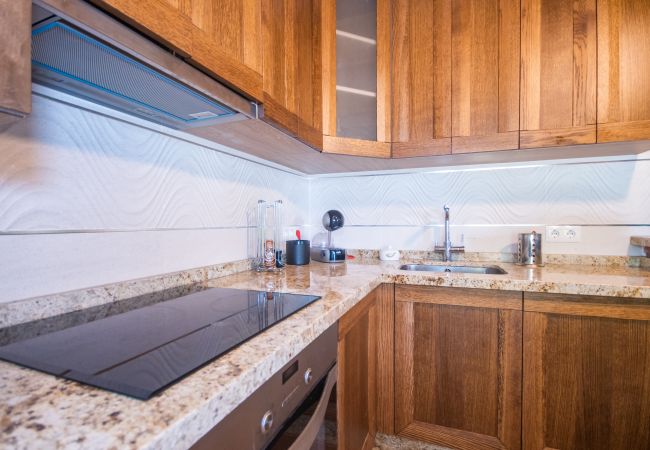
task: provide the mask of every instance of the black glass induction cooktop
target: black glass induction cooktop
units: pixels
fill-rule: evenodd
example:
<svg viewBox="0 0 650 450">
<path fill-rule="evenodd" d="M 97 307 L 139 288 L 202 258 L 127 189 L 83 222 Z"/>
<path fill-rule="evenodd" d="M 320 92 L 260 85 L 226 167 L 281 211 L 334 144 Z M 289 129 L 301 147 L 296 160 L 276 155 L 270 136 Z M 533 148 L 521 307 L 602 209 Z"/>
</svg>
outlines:
<svg viewBox="0 0 650 450">
<path fill-rule="evenodd" d="M 20 365 L 141 399 L 147 399 L 159 391 L 320 298 L 315 296 L 218 288 L 212 288 L 113 315 L 101 319 L 18 341 L 0 347 L 0 358 Z"/>
</svg>

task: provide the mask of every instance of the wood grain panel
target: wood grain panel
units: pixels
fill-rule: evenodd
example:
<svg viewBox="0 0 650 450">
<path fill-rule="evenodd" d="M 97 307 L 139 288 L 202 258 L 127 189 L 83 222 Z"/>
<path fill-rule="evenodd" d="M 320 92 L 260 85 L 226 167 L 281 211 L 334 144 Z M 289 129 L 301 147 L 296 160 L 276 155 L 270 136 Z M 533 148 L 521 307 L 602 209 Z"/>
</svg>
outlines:
<svg viewBox="0 0 650 450">
<path fill-rule="evenodd" d="M 340 449 L 362 449 L 370 431 L 371 423 L 370 406 L 371 398 L 369 391 L 368 381 L 375 367 L 371 366 L 371 352 L 375 348 L 368 339 L 370 335 L 370 318 L 371 314 L 367 309 L 344 331 L 340 328 L 338 351 L 339 376 L 337 385 L 338 429 L 339 438 L 338 445 Z"/>
<path fill-rule="evenodd" d="M 622 139 L 650 139 L 650 73 L 650 41 L 647 36 L 650 25 L 650 3 L 646 0 L 597 0 L 598 14 L 597 20 L 598 32 L 598 124 L 623 124 L 633 122 L 637 124 L 633 133 L 629 132 L 615 133 L 610 128 L 601 139 L 599 128 L 598 142 L 606 142 Z"/>
<path fill-rule="evenodd" d="M 312 17 L 312 1 L 296 1 L 294 7 L 293 25 L 295 34 L 291 44 L 295 48 L 292 63 L 295 67 L 295 72 L 292 89 L 296 89 L 292 94 L 295 111 L 299 118 L 309 126 L 313 126 L 314 104 L 314 77 L 317 76 L 320 84 L 320 74 L 315 69 L 316 61 L 320 69 L 320 51 L 317 58 L 314 57 L 313 30 L 320 38 L 320 21 L 314 21 Z M 318 93 L 322 92 L 322 87 L 318 86 Z M 307 41 L 307 45 L 302 45 L 303 41 Z M 319 95 L 318 101 L 322 101 Z M 322 111 L 322 105 L 318 106 Z M 322 122 L 319 127 L 322 127 Z"/>
<path fill-rule="evenodd" d="M 395 290 L 396 302 L 411 302 L 452 305 L 459 306 L 470 306 L 495 309 L 505 309 L 522 310 L 522 293 L 518 291 L 511 291 L 480 289 L 437 287 L 409 285 L 396 285 Z"/>
<path fill-rule="evenodd" d="M 532 312 L 524 312 L 524 406 L 523 424 L 524 447 L 528 449 L 561 448 L 605 450 L 644 449 L 650 446 L 650 325 L 647 321 L 628 320 Z"/>
<path fill-rule="evenodd" d="M 498 90 L 498 133 L 507 133 L 519 130 L 520 85 L 521 51 L 521 21 L 520 0 L 501 0 L 499 4 L 498 15 Z"/>
<path fill-rule="evenodd" d="M 299 121 L 298 117 L 287 109 L 286 106 L 277 101 L 271 94 L 264 92 L 263 97 L 264 107 L 262 120 L 271 124 L 279 128 L 286 134 L 295 138 L 298 134 L 298 125 Z"/>
<path fill-rule="evenodd" d="M 507 0 L 473 1 L 452 0 L 452 61 L 451 70 L 453 75 L 452 92 L 452 153 L 512 149 L 518 149 L 519 110 L 519 0 Z"/>
<path fill-rule="evenodd" d="M 377 291 L 377 360 L 376 383 L 376 431 L 386 434 L 394 434 L 394 388 L 395 384 L 394 375 L 394 360 L 395 352 L 394 348 L 395 310 L 395 300 L 394 284 L 382 284 Z"/>
<path fill-rule="evenodd" d="M 215 44 L 213 38 L 203 31 L 194 26 L 192 28 L 192 40 L 193 50 L 190 62 L 206 71 L 235 89 L 243 93 L 254 100 L 263 101 L 262 82 L 262 75 L 257 71 L 244 65 L 241 61 L 222 51 L 225 46 Z"/>
<path fill-rule="evenodd" d="M 458 154 L 465 153 L 495 151 L 514 149 L 518 148 L 519 144 L 519 131 L 509 132 L 499 133 L 488 135 L 464 136 L 456 136 L 452 137 L 452 153 Z"/>
<path fill-rule="evenodd" d="M 284 62 L 284 44 L 285 38 L 284 21 L 285 13 L 283 0 L 266 0 L 262 2 L 262 34 L 263 56 L 263 87 L 265 98 L 265 112 L 268 116 L 270 108 L 266 104 L 272 98 L 278 105 L 278 107 L 286 106 L 285 93 L 286 76 L 287 68 Z"/>
<path fill-rule="evenodd" d="M 177 8 L 181 6 L 181 3 L 172 3 L 161 0 L 147 0 L 134 2 L 129 0 L 91 0 L 92 3 L 104 9 L 138 29 L 151 36 L 156 40 L 170 47 L 184 56 L 191 56 L 193 51 L 192 38 L 193 25 L 190 17 Z"/>
<path fill-rule="evenodd" d="M 378 428 L 385 433 L 393 433 L 393 371 L 392 367 L 393 349 L 393 285 L 384 284 L 375 289 L 341 318 L 339 324 L 338 366 L 339 376 L 337 388 L 338 426 L 338 448 L 343 450 L 370 449 L 374 446 L 374 437 Z"/>
<path fill-rule="evenodd" d="M 442 138 L 438 139 L 434 139 L 427 142 L 395 142 L 391 144 L 393 158 L 406 158 L 439 155 L 447 155 L 451 153 L 451 138 Z"/>
<path fill-rule="evenodd" d="M 642 140 L 650 140 L 650 120 L 642 120 L 640 121 L 609 123 L 599 123 L 597 127 L 597 134 L 598 142 L 604 143 L 608 142 Z"/>
<path fill-rule="evenodd" d="M 650 320 L 650 306 L 646 300 L 642 299 L 576 295 L 525 293 L 524 297 L 524 311 L 581 316 L 598 317 L 635 320 Z"/>
<path fill-rule="evenodd" d="M 192 22 L 197 28 L 205 33 L 207 38 L 211 41 L 218 47 L 222 49 L 222 53 L 228 54 L 232 58 L 239 58 L 242 53 L 243 3 L 241 0 L 220 0 L 217 2 L 210 0 L 192 0 L 191 17 Z"/>
<path fill-rule="evenodd" d="M 522 0 L 521 45 L 521 112 L 522 148 L 595 143 L 596 103 L 596 76 L 597 72 L 596 57 L 596 0 L 582 0 L 571 2 L 560 0 Z"/>
<path fill-rule="evenodd" d="M 505 292 L 492 299 L 486 297 L 487 292 L 468 289 L 396 286 L 395 328 L 395 432 L 400 435 L 455 448 L 521 448 L 521 443 L 521 293 Z M 500 304 L 513 309 L 500 309 Z"/>
<path fill-rule="evenodd" d="M 531 148 L 561 146 L 584 144 L 590 144 L 596 142 L 596 125 L 587 125 L 587 126 L 563 128 L 559 128 L 547 130 L 524 130 L 520 131 L 520 148 Z"/>
<path fill-rule="evenodd" d="M 3 44 L 0 51 L 0 127 L 14 121 L 16 117 L 21 117 L 31 112 L 31 2 L 26 2 L 5 0 L 0 3 L 0 39 Z M 10 117 L 4 116 L 3 112 L 8 113 Z"/>
<path fill-rule="evenodd" d="M 310 146 L 312 149 L 321 150 L 323 146 L 323 139 L 322 130 L 318 127 L 309 125 L 300 119 L 299 124 L 299 128 L 298 139 Z"/>
<path fill-rule="evenodd" d="M 323 152 L 328 153 L 369 157 L 382 158 L 391 158 L 391 147 L 390 143 L 364 140 L 331 136 L 323 136 Z"/>
<path fill-rule="evenodd" d="M 410 0 L 398 0 L 393 3 L 392 19 L 393 61 L 392 71 L 393 77 L 393 101 L 392 139 L 396 144 L 393 152 L 395 157 L 414 156 L 449 153 L 448 139 L 451 135 L 451 26 L 452 20 L 451 5 L 448 0 L 437 0 L 426 2 Z"/>
<path fill-rule="evenodd" d="M 377 8 L 376 23 L 377 45 L 376 61 L 377 69 L 377 141 L 388 143 L 391 141 L 391 121 L 392 115 L 391 98 L 392 100 L 391 92 L 392 88 L 391 83 L 391 18 L 392 13 L 390 0 L 377 0 L 376 6 Z"/>
<path fill-rule="evenodd" d="M 191 16 L 192 12 L 192 4 L 194 0 L 161 0 L 165 3 L 169 5 L 183 14 L 187 16 Z"/>
<path fill-rule="evenodd" d="M 336 136 L 336 32 L 336 1 L 321 1 L 322 11 L 321 15 L 322 21 L 322 51 L 321 55 L 322 61 L 321 67 L 322 73 L 322 91 L 323 105 L 322 109 L 323 121 L 323 134 L 330 136 Z"/>
<path fill-rule="evenodd" d="M 298 1 L 262 0 L 263 84 L 266 120 L 281 126 L 304 142 L 319 149 L 322 145 L 322 132 L 323 118 L 322 113 L 321 32 L 322 8 L 320 0 Z M 289 120 L 293 115 L 296 119 Z"/>
<path fill-rule="evenodd" d="M 308 110 L 310 114 L 300 114 L 305 122 L 314 132 L 319 134 L 319 144 L 315 147 L 321 150 L 322 146 L 323 104 L 322 95 L 322 37 L 323 33 L 322 24 L 322 0 L 314 0 L 309 12 L 311 19 L 312 26 L 310 30 L 305 30 L 299 39 L 305 39 L 310 36 L 311 48 L 310 59 L 311 63 L 310 80 L 308 84 L 311 93 Z"/>
<path fill-rule="evenodd" d="M 258 73 L 262 72 L 261 41 L 261 0 L 221 0 L 217 2 L 210 0 L 191 0 L 191 18 L 194 25 L 205 34 L 205 39 L 210 40 L 215 49 Z"/>
</svg>

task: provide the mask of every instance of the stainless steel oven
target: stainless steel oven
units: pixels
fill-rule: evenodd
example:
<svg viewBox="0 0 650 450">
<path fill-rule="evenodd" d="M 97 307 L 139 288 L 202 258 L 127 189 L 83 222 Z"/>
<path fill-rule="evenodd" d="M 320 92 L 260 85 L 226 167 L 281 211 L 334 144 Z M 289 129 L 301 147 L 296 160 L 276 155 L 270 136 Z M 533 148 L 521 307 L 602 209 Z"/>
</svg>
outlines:
<svg viewBox="0 0 650 450">
<path fill-rule="evenodd" d="M 337 377 L 336 355 L 337 347 L 338 324 L 335 324 L 323 333 L 281 369 L 194 445 L 192 449 L 201 450 L 214 449 L 233 450 L 277 450 L 281 449 L 300 450 L 336 448 L 335 438 L 336 434 L 335 423 L 336 414 L 335 403 L 331 402 Z"/>
</svg>

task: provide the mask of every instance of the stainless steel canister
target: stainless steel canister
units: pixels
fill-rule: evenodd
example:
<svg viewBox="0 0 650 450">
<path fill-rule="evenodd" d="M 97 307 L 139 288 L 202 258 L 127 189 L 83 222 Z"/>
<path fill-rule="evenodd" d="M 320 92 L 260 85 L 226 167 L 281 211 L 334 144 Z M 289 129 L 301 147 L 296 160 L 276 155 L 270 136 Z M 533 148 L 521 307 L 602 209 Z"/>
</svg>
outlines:
<svg viewBox="0 0 650 450">
<path fill-rule="evenodd" d="M 520 265 L 532 265 L 541 266 L 543 265 L 542 242 L 542 235 L 534 231 L 531 233 L 520 233 L 518 236 L 518 250 L 516 263 Z"/>
</svg>

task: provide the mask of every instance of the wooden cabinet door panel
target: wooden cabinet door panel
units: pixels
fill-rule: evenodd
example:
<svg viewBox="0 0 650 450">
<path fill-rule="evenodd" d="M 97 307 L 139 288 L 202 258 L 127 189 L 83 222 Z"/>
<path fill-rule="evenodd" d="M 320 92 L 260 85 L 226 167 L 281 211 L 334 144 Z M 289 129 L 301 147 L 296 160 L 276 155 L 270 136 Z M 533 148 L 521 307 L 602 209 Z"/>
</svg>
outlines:
<svg viewBox="0 0 650 450">
<path fill-rule="evenodd" d="M 518 449 L 521 445 L 521 293 L 465 289 L 398 286 L 396 290 L 395 329 L 395 431 L 400 435 L 441 445 L 465 449 L 492 448 Z"/>
<path fill-rule="evenodd" d="M 322 148 L 322 108 L 321 47 L 321 0 L 262 0 L 263 94 L 266 120 L 279 126 L 295 137 L 318 149 Z"/>
<path fill-rule="evenodd" d="M 261 44 L 260 34 L 261 20 L 261 5 L 260 0 L 191 0 L 191 15 L 192 23 L 200 30 L 205 33 L 207 37 L 227 55 L 240 61 L 245 65 L 259 73 L 262 71 Z"/>
<path fill-rule="evenodd" d="M 337 405 L 338 411 L 338 449 L 343 450 L 370 449 L 374 447 L 376 431 L 393 434 L 393 320 L 394 316 L 393 285 L 384 284 L 374 290 L 339 320 Z"/>
<path fill-rule="evenodd" d="M 650 139 L 650 63 L 650 41 L 648 33 L 650 26 L 650 3 L 646 0 L 598 0 L 597 6 L 598 38 L 598 142 Z"/>
<path fill-rule="evenodd" d="M 142 0 L 138 1 L 126 0 L 90 0 L 96 5 L 110 12 L 136 28 L 151 36 L 156 40 L 163 43 L 184 56 L 192 55 L 192 23 L 189 15 L 191 11 L 191 2 L 168 0 Z"/>
<path fill-rule="evenodd" d="M 3 43 L 0 53 L 0 131 L 6 126 L 31 112 L 31 61 L 30 57 L 31 29 L 31 2 L 20 2 L 4 1 L 2 5 L 2 9 L 0 13 L 0 37 Z"/>
<path fill-rule="evenodd" d="M 523 423 L 524 449 L 541 450 L 545 448 L 603 450 L 650 449 L 650 308 L 646 303 L 620 299 L 525 293 L 524 332 L 524 408 Z"/>
<path fill-rule="evenodd" d="M 452 125 L 452 153 L 515 149 L 519 147 L 519 103 L 520 7 L 519 0 L 451 0 L 452 8 Z"/>
<path fill-rule="evenodd" d="M 392 123 L 393 157 L 408 157 L 441 154 L 449 154 L 451 150 L 451 114 L 452 110 L 451 95 L 452 76 L 451 67 L 451 4 L 449 0 L 418 1 L 414 0 L 398 0 L 393 2 L 393 53 L 392 69 L 393 79 L 393 119 Z"/>
<path fill-rule="evenodd" d="M 597 69 L 596 0 L 581 0 L 569 2 L 562 0 L 522 0 L 521 47 L 521 148 L 596 143 L 596 81 Z"/>
<path fill-rule="evenodd" d="M 261 0 L 191 0 L 191 9 L 189 13 L 193 25 L 192 30 L 193 49 L 192 61 L 257 101 L 262 101 L 262 57 L 261 26 Z"/>
</svg>

